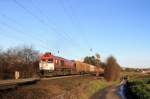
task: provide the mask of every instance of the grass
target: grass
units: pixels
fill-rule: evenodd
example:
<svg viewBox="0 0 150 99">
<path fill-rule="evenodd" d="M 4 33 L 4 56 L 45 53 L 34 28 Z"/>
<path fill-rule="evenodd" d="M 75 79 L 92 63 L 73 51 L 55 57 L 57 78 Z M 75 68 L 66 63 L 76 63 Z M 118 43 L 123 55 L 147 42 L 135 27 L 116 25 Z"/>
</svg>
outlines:
<svg viewBox="0 0 150 99">
<path fill-rule="evenodd" d="M 99 91 L 100 90 L 104 89 L 105 88 L 109 85 L 108 82 L 104 81 L 103 81 L 97 80 L 99 81 L 94 81 L 89 84 L 89 88 L 88 86 L 87 89 L 85 91 L 85 96 L 90 97 L 95 93 Z"/>
<path fill-rule="evenodd" d="M 96 93 L 105 88 L 111 85 L 113 83 L 108 83 L 107 81 L 103 80 L 93 80 L 95 81 L 91 81 L 84 89 L 84 91 L 83 89 L 81 95 L 80 93 L 80 98 L 78 99 L 90 99 L 90 97 L 91 97 Z"/>
<path fill-rule="evenodd" d="M 149 78 L 150 76 L 149 74 L 143 74 L 139 72 L 123 72 L 122 76 L 123 75 L 128 75 L 129 79 L 131 80 L 138 79 Z"/>
</svg>

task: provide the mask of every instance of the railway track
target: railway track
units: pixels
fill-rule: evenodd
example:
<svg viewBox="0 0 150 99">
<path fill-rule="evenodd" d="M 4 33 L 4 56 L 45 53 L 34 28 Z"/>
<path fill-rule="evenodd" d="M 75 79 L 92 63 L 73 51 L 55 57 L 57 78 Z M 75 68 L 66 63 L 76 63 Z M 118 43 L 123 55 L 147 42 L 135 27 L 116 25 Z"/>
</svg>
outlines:
<svg viewBox="0 0 150 99">
<path fill-rule="evenodd" d="M 16 88 L 18 86 L 24 85 L 29 83 L 33 83 L 38 81 L 41 79 L 39 78 L 27 78 L 29 79 L 25 79 L 11 80 L 0 80 L 0 90 L 4 90 Z"/>
<path fill-rule="evenodd" d="M 19 86 L 23 86 L 23 85 L 32 83 L 42 80 L 48 80 L 61 79 L 65 78 L 76 77 L 82 76 L 84 75 L 72 75 L 68 76 L 60 76 L 56 77 L 42 78 L 31 78 L 25 79 L 11 80 L 0 80 L 0 92 L 2 90 L 13 89 Z M 86 74 L 83 76 L 89 76 L 89 74 Z"/>
<path fill-rule="evenodd" d="M 89 76 L 89 74 L 84 74 L 86 75 L 75 75 L 63 76 L 59 76 L 46 78 L 41 78 L 41 80 L 52 80 L 65 78 L 75 77 L 84 76 Z"/>
</svg>

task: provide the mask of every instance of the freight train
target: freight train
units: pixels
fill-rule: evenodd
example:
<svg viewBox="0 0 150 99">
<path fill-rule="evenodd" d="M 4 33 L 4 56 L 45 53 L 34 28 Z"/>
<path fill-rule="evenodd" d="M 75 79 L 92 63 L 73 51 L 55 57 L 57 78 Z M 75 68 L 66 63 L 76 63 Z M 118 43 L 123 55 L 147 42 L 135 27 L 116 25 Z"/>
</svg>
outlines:
<svg viewBox="0 0 150 99">
<path fill-rule="evenodd" d="M 104 70 L 102 68 L 88 64 L 78 61 L 70 60 L 60 57 L 54 55 L 50 53 L 45 53 L 45 54 L 41 56 L 39 65 L 40 71 L 42 76 L 46 77 L 51 76 L 68 75 L 79 74 L 90 74 L 97 75 L 97 76 L 101 74 L 103 74 Z"/>
</svg>

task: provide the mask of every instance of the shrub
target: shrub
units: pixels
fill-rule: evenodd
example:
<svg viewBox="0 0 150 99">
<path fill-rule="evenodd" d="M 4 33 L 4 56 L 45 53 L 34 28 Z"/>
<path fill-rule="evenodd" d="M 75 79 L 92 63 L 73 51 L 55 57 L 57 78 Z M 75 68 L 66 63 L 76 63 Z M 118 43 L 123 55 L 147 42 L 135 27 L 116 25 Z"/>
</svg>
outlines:
<svg viewBox="0 0 150 99">
<path fill-rule="evenodd" d="M 146 80 L 134 80 L 129 82 L 127 86 L 128 91 L 129 91 L 132 98 L 135 99 L 150 99 L 150 93 L 149 95 L 150 89 L 150 85 L 148 84 L 147 83 L 148 79 L 144 79 Z"/>
<path fill-rule="evenodd" d="M 120 66 L 117 62 L 115 58 L 112 56 L 108 58 L 107 61 L 104 71 L 104 76 L 107 81 L 115 81 L 119 79 L 120 78 L 120 74 L 121 70 Z"/>
</svg>

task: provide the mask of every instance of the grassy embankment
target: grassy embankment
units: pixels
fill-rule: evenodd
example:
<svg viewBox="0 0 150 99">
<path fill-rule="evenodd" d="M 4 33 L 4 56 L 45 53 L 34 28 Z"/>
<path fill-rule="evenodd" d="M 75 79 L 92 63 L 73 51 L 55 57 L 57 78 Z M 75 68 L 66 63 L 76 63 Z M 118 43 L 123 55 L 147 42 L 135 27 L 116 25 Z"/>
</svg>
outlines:
<svg viewBox="0 0 150 99">
<path fill-rule="evenodd" d="M 109 86 L 111 84 L 109 83 L 104 80 L 94 80 L 96 81 L 91 81 L 88 85 L 88 86 L 83 89 L 81 95 L 80 93 L 80 98 L 78 99 L 89 99 L 92 95 L 101 90 Z"/>
<path fill-rule="evenodd" d="M 36 84 L 32 85 L 30 85 L 23 87 L 17 89 L 12 91 L 6 92 L 8 91 L 2 92 L 0 92 L 0 99 L 89 99 L 93 94 L 102 89 L 110 85 L 110 83 L 106 82 L 107 81 L 101 79 L 97 79 L 94 77 L 73 77 L 71 78 L 66 78 L 53 80 L 41 81 Z"/>
</svg>

